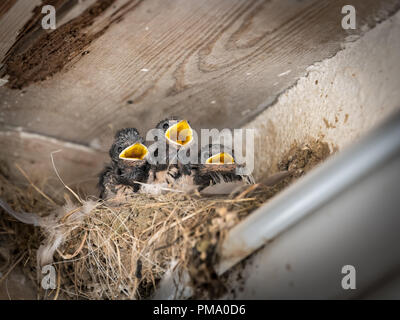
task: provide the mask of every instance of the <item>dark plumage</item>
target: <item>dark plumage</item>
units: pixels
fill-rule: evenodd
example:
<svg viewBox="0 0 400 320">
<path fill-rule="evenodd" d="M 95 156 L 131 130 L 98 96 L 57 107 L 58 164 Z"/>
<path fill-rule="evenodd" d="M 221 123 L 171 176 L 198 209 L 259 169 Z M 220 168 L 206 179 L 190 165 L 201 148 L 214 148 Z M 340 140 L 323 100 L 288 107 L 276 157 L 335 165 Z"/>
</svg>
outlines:
<svg viewBox="0 0 400 320">
<path fill-rule="evenodd" d="M 140 135 L 137 129 L 133 128 L 127 128 L 119 130 L 115 135 L 114 140 L 114 141 L 109 151 L 109 154 L 113 163 L 116 163 L 120 161 L 119 156 L 120 154 L 124 149 L 137 142 L 142 143 L 143 143 L 144 140 Z"/>
<path fill-rule="evenodd" d="M 164 131 L 164 134 L 168 129 L 169 127 L 181 121 L 178 117 L 173 116 L 168 118 L 167 118 L 161 121 L 157 124 L 155 128 L 158 129 L 160 129 Z"/>
<path fill-rule="evenodd" d="M 161 179 L 154 178 L 154 181 L 165 182 L 173 187 L 181 189 L 187 189 L 196 188 L 201 189 L 210 185 L 222 182 L 230 182 L 242 180 L 242 177 L 236 173 L 236 165 L 220 165 L 206 164 L 207 159 L 221 152 L 225 152 L 234 157 L 233 150 L 230 149 L 221 144 L 210 144 L 203 148 L 198 154 L 198 163 L 193 163 L 183 164 L 179 162 L 176 164 L 171 161 L 169 153 L 170 146 L 167 144 L 166 149 L 167 147 L 166 160 L 165 158 L 166 165 L 158 165 L 152 167 L 150 175 L 152 177 L 160 176 Z M 172 117 L 161 121 L 157 124 L 156 128 L 161 130 L 165 133 L 171 126 L 176 124 L 182 120 L 176 117 Z M 186 152 L 189 150 L 183 146 L 179 148 L 179 152 Z M 165 139 L 163 136 L 164 140 L 159 141 L 165 144 Z"/>
<path fill-rule="evenodd" d="M 149 183 L 156 184 L 160 184 L 173 185 L 175 180 L 181 176 L 181 173 L 178 167 L 177 159 L 170 158 L 170 151 L 177 150 L 175 149 L 171 150 L 171 148 L 167 142 L 165 136 L 163 135 L 156 140 L 156 142 L 159 146 L 152 151 L 149 156 L 152 161 L 149 177 Z M 154 128 L 161 130 L 164 134 L 172 126 L 176 124 L 181 121 L 178 117 L 170 117 L 163 120 L 158 123 Z M 157 161 L 155 160 L 159 156 L 160 148 L 165 148 L 165 153 L 163 157 Z"/>
<path fill-rule="evenodd" d="M 99 181 L 98 186 L 100 190 L 100 197 L 101 199 L 105 199 L 109 194 L 116 194 L 117 192 L 116 188 L 117 184 L 116 168 L 112 165 L 107 165 L 100 175 L 99 177 Z"/>
<path fill-rule="evenodd" d="M 221 165 L 207 164 L 206 160 L 215 155 L 222 152 L 228 153 L 230 155 L 234 158 L 234 151 L 231 149 L 221 144 L 209 144 L 201 149 L 199 152 L 199 156 L 200 166 L 195 167 L 194 183 L 199 186 L 199 189 L 218 183 L 225 182 L 241 181 L 244 178 L 236 173 L 236 165 Z"/>
<path fill-rule="evenodd" d="M 142 146 L 135 145 L 138 143 L 143 144 L 143 139 L 135 128 L 128 128 L 118 131 L 109 152 L 111 160 L 100 176 L 99 183 L 101 199 L 116 195 L 123 196 L 131 195 L 136 192 L 153 193 L 157 194 L 168 188 L 179 189 L 183 191 L 188 191 L 192 189 L 202 189 L 208 186 L 222 182 L 242 181 L 242 176 L 236 174 L 236 164 L 208 164 L 206 160 L 224 151 L 227 155 L 221 161 L 234 156 L 233 151 L 220 144 L 209 144 L 198 153 L 199 162 L 184 164 L 180 163 L 176 157 L 176 152 L 189 152 L 188 146 L 192 141 L 181 142 L 177 140 L 167 141 L 165 134 L 170 127 L 176 124 L 184 125 L 184 129 L 190 128 L 187 123 L 175 117 L 172 117 L 161 121 L 156 125 L 156 129 L 161 129 L 163 134 L 156 139 L 156 145 L 148 149 Z M 161 160 L 158 154 L 162 148 L 166 148 L 165 154 L 160 152 Z M 170 150 L 175 149 L 175 154 L 172 159 Z M 139 152 L 135 150 L 139 147 Z"/>
<path fill-rule="evenodd" d="M 99 179 L 100 197 L 104 199 L 117 194 L 127 195 L 139 191 L 141 185 L 135 182 L 146 182 L 148 178 L 150 166 L 146 160 L 131 161 L 122 159 L 119 156 L 123 150 L 136 143 L 143 143 L 143 139 L 135 128 L 128 128 L 120 130 L 116 133 L 114 141 L 110 149 L 109 154 L 112 162 L 107 166 L 101 174 Z"/>
</svg>

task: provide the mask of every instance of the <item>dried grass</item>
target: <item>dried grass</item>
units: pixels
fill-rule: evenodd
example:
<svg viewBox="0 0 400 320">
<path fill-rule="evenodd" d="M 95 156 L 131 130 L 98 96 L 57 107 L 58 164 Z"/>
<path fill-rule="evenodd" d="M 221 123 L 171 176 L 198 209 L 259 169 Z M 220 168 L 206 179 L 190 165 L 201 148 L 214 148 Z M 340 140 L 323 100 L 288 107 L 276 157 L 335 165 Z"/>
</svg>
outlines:
<svg viewBox="0 0 400 320">
<path fill-rule="evenodd" d="M 200 239 L 208 238 L 214 246 L 225 232 L 251 211 L 260 206 L 271 194 L 261 189 L 249 196 L 239 195 L 235 198 L 220 197 L 205 197 L 172 193 L 156 196 L 138 194 L 121 204 L 88 201 L 81 205 L 68 204 L 58 208 L 50 203 L 48 207 L 40 209 L 38 198 L 42 197 L 35 189 L 27 188 L 26 192 L 11 184 L 0 175 L 1 184 L 10 189 L 2 191 L 1 198 L 8 194 L 22 194 L 13 201 L 7 196 L 7 200 L 14 209 L 29 212 L 41 212 L 57 216 L 57 223 L 51 223 L 37 231 L 30 226 L 21 225 L 7 216 L 2 218 L 3 229 L 8 231 L 18 251 L 28 253 L 24 263 L 30 265 L 26 270 L 34 281 L 38 266 L 53 262 L 43 251 L 48 250 L 51 256 L 56 246 L 54 265 L 59 276 L 59 290 L 47 294 L 47 298 L 61 295 L 63 298 L 106 299 L 128 299 L 148 297 L 173 261 L 179 261 L 177 268 L 188 269 L 193 251 Z M 17 237 L 22 233 L 30 235 L 23 240 Z M 21 227 L 25 230 L 15 231 Z M 46 294 L 41 292 L 42 298 Z"/>
<path fill-rule="evenodd" d="M 66 290 L 77 296 L 92 299 L 102 299 L 145 298 L 151 293 L 173 261 L 179 261 L 178 268 L 187 269 L 192 261 L 192 251 L 201 238 L 210 238 L 214 245 L 227 229 L 231 227 L 250 211 L 259 206 L 265 201 L 265 193 L 250 198 L 236 199 L 226 199 L 226 197 L 207 198 L 170 193 L 156 197 L 145 195 L 138 195 L 126 203 L 113 207 L 104 202 L 94 209 L 77 226 L 73 223 L 69 227 L 70 232 L 58 253 L 62 260 L 56 262 L 63 277 L 62 284 Z"/>
</svg>

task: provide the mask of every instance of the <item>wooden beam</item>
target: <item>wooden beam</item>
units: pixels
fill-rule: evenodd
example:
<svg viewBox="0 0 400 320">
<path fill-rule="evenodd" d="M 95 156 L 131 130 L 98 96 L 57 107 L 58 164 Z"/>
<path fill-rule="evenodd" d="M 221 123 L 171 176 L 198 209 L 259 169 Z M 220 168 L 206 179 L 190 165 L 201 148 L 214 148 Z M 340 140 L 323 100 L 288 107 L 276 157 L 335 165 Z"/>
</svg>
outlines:
<svg viewBox="0 0 400 320">
<path fill-rule="evenodd" d="M 80 2 L 65 9 L 57 30 L 48 34 L 39 28 L 26 39 L 26 46 L 22 43 L 13 55 L 5 55 L 19 38 L 16 32 L 32 18 L 32 1 L 19 0 L 0 17 L 0 29 L 15 20 L 0 36 L 2 46 L 0 52 L 4 64 L 3 77 L 7 75 L 7 65 L 17 60 L 30 49 L 35 59 L 34 70 L 25 64 L 22 74 L 17 72 L 9 79 L 9 83 L 19 83 L 21 90 L 4 86 L 0 88 L 0 126 L 20 127 L 24 130 L 87 146 L 95 144 L 106 151 L 116 130 L 123 127 L 137 127 L 143 135 L 161 119 L 173 115 L 189 119 L 195 128 L 232 128 L 244 125 L 269 106 L 278 95 L 307 73 L 307 67 L 315 62 L 336 54 L 345 40 L 363 33 L 365 24 L 372 28 L 378 21 L 386 19 L 400 8 L 400 0 L 352 0 L 357 12 L 357 30 L 347 32 L 341 28 L 341 8 L 348 2 L 343 0 L 283 0 L 279 1 L 245 0 L 116 0 L 103 11 L 94 11 L 94 18 L 79 28 L 79 21 L 86 21 L 87 11 L 98 3 L 93 1 L 77 9 Z M 59 65 L 54 64 L 55 57 L 64 57 Z M 43 74 L 43 81 L 36 77 L 37 71 Z M 42 41 L 47 35 L 51 40 L 50 44 Z M 76 29 L 76 38 L 70 33 Z"/>
<path fill-rule="evenodd" d="M 32 181 L 40 183 L 46 190 L 50 190 L 53 195 L 55 190 L 62 191 L 57 194 L 63 194 L 66 190 L 55 172 L 57 170 L 65 184 L 83 192 L 82 196 L 90 194 L 97 194 L 96 185 L 98 181 L 98 175 L 105 163 L 109 161 L 108 154 L 96 151 L 90 148 L 84 146 L 62 141 L 52 138 L 25 132 L 20 130 L 14 130 L 0 131 L 0 160 L 2 173 L 7 175 L 12 181 L 29 183 L 18 168 L 19 167 L 27 174 Z M 52 156 L 54 161 L 54 167 L 53 165 Z"/>
</svg>

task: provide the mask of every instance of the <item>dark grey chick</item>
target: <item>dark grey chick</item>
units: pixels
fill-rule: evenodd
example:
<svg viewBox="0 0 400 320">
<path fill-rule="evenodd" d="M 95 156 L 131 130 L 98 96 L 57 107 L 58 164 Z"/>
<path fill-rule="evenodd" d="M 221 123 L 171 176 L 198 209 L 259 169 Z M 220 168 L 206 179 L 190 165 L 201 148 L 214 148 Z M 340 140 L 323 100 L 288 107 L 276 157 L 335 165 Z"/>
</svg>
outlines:
<svg viewBox="0 0 400 320">
<path fill-rule="evenodd" d="M 182 181 L 183 176 L 190 176 L 190 166 L 184 166 L 179 163 L 177 157 L 178 152 L 183 150 L 190 145 L 193 139 L 192 130 L 188 121 L 179 119 L 176 117 L 171 117 L 159 122 L 155 128 L 160 130 L 161 134 L 156 142 L 157 147 L 150 151 L 149 160 L 152 163 L 149 175 L 148 183 L 153 185 L 146 189 L 148 193 L 160 193 L 165 189 L 176 188 Z"/>
<path fill-rule="evenodd" d="M 121 130 L 116 133 L 114 141 L 110 149 L 109 154 L 111 158 L 111 162 L 104 170 L 101 174 L 99 179 L 100 197 L 104 199 L 117 195 L 124 196 L 128 196 L 139 191 L 141 186 L 138 182 L 146 182 L 149 174 L 150 166 L 146 160 L 148 154 L 148 150 L 143 144 L 143 139 L 135 128 L 127 128 Z"/>
<path fill-rule="evenodd" d="M 242 176 L 237 174 L 236 170 L 237 166 L 235 163 L 233 150 L 221 144 L 209 144 L 201 149 L 199 153 L 199 159 L 200 165 L 195 170 L 194 183 L 198 186 L 200 190 L 208 186 L 219 183 L 239 181 L 244 180 Z"/>
</svg>

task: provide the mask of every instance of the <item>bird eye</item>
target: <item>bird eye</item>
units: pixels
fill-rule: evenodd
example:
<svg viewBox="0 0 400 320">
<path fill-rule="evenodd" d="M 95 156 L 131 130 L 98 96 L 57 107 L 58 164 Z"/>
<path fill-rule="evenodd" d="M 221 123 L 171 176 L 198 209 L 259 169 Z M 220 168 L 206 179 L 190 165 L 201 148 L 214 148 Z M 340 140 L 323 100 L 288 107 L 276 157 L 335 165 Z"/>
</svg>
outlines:
<svg viewBox="0 0 400 320">
<path fill-rule="evenodd" d="M 169 128 L 169 124 L 167 123 L 166 122 L 163 126 L 163 129 L 166 130 Z"/>
<path fill-rule="evenodd" d="M 123 150 L 123 148 L 122 147 L 118 147 L 117 152 L 120 154 Z"/>
</svg>

